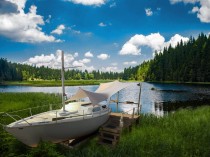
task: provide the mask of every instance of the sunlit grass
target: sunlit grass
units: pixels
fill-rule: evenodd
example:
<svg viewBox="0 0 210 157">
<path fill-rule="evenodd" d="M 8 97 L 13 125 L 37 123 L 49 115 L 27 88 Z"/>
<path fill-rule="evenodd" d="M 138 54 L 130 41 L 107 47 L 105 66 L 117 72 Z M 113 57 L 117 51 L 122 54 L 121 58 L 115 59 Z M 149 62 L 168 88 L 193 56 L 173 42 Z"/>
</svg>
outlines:
<svg viewBox="0 0 210 157">
<path fill-rule="evenodd" d="M 61 86 L 61 80 L 38 80 L 34 81 L 12 81 L 4 82 L 5 85 L 16 85 L 33 86 Z M 68 86 L 86 85 L 99 85 L 101 83 L 109 82 L 113 80 L 65 80 L 65 85 Z"/>
</svg>

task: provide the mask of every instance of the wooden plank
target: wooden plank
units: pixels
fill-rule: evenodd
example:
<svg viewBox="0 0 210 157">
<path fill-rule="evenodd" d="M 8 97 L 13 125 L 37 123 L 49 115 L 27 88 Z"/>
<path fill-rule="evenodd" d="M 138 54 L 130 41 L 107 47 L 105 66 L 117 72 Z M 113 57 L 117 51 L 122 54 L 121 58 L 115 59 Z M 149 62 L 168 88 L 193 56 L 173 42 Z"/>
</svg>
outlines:
<svg viewBox="0 0 210 157">
<path fill-rule="evenodd" d="M 114 133 L 105 131 L 101 130 L 103 131 L 100 131 L 100 134 L 105 134 L 117 136 L 121 136 L 120 135 L 119 133 Z"/>
</svg>

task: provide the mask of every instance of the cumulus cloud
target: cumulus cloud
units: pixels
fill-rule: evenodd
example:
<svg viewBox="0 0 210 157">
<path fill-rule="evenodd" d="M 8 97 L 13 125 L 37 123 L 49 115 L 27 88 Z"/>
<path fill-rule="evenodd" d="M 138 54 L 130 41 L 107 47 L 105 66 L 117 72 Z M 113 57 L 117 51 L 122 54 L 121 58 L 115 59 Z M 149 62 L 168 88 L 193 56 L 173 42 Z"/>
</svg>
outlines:
<svg viewBox="0 0 210 157">
<path fill-rule="evenodd" d="M 36 66 L 38 67 L 43 66 L 56 69 L 60 69 L 61 67 L 61 50 L 57 50 L 55 54 L 44 55 L 44 54 L 41 55 L 37 55 L 28 59 L 28 60 L 22 63 L 26 64 Z M 72 62 L 74 59 L 73 55 L 69 53 L 65 53 L 64 56 L 64 62 L 66 67 L 72 66 Z"/>
<path fill-rule="evenodd" d="M 163 45 L 165 41 L 164 37 L 162 36 L 158 33 L 153 33 L 147 36 L 137 34 L 132 37 L 131 38 L 130 40 L 125 43 L 119 53 L 121 55 L 140 55 L 141 53 L 141 46 L 146 46 L 150 47 L 154 50 L 158 50 L 159 51 L 161 50 Z"/>
<path fill-rule="evenodd" d="M 138 63 L 136 61 L 133 61 L 129 62 L 123 62 L 124 65 L 136 65 Z"/>
<path fill-rule="evenodd" d="M 191 13 L 197 13 L 197 17 L 199 18 L 201 22 L 208 23 L 210 23 L 210 0 L 170 0 L 171 4 L 176 4 L 174 3 L 182 2 L 186 4 L 189 3 L 193 5 L 197 5 L 198 2 L 199 4 L 198 6 L 194 6 L 190 12 Z"/>
<path fill-rule="evenodd" d="M 100 71 L 107 72 L 120 72 L 120 71 L 117 66 L 110 66 L 106 67 L 102 67 L 100 70 Z"/>
<path fill-rule="evenodd" d="M 84 56 L 87 57 L 93 57 L 93 54 L 89 51 L 85 53 Z"/>
<path fill-rule="evenodd" d="M 177 34 L 172 37 L 171 38 L 169 41 L 164 44 L 164 47 L 169 47 L 170 44 L 173 48 L 174 47 L 182 40 L 184 43 L 188 41 L 189 39 L 189 38 L 181 36 L 182 35 Z"/>
<path fill-rule="evenodd" d="M 75 58 L 79 56 L 79 53 L 77 52 L 75 52 L 73 56 L 75 57 Z"/>
<path fill-rule="evenodd" d="M 130 40 L 125 43 L 122 47 L 122 48 L 119 53 L 121 55 L 140 55 L 141 53 L 141 48 L 144 46 L 150 47 L 153 51 L 158 51 L 158 52 L 162 51 L 164 47 L 168 47 L 171 44 L 172 47 L 175 47 L 181 40 L 184 42 L 188 41 L 189 39 L 178 34 L 174 35 L 168 42 L 165 42 L 165 38 L 161 35 L 158 33 L 152 33 L 151 35 L 145 36 L 141 34 L 137 34 L 130 38 Z"/>
<path fill-rule="evenodd" d="M 103 53 L 99 55 L 96 57 L 102 60 L 105 60 L 111 57 L 107 54 Z"/>
<path fill-rule="evenodd" d="M 71 2 L 72 2 L 76 4 L 80 4 L 88 6 L 100 6 L 106 3 L 104 2 L 107 0 L 65 0 Z"/>
<path fill-rule="evenodd" d="M 57 28 L 50 33 L 55 34 L 61 35 L 62 33 L 63 35 L 63 30 L 65 30 L 65 26 L 62 24 L 61 25 L 60 24 Z"/>
<path fill-rule="evenodd" d="M 152 16 L 153 14 L 153 10 L 152 12 L 151 8 L 147 8 L 146 7 L 145 12 L 147 16 Z"/>
<path fill-rule="evenodd" d="M 12 3 L 12 7 L 13 9 L 9 9 L 12 10 L 12 13 L 6 13 L 4 10 L 4 14 L 0 14 L 0 35 L 2 35 L 13 40 L 20 42 L 27 42 L 31 43 L 40 42 L 60 42 L 60 40 L 56 40 L 55 37 L 51 35 L 46 35 L 43 31 L 42 33 L 42 29 L 40 26 L 45 24 L 42 16 L 38 15 L 37 14 L 37 8 L 34 4 L 29 8 L 29 12 L 27 13 L 24 12 L 26 0 L 7 0 L 8 2 Z M 17 6 L 17 13 L 16 11 L 14 12 L 14 5 Z M 1 3 L 2 5 L 5 1 L 6 0 L 2 0 Z M 7 8 L 9 4 L 10 5 L 11 4 L 7 3 Z"/>
<path fill-rule="evenodd" d="M 93 72 L 91 71 L 95 70 L 94 66 L 85 66 L 83 69 L 87 70 L 89 72 Z"/>
<path fill-rule="evenodd" d="M 37 55 L 28 59 L 27 61 L 23 62 L 23 64 L 26 64 L 39 67 L 43 66 L 55 69 L 61 69 L 61 50 L 57 50 L 53 55 L 53 53 L 48 55 L 43 54 L 39 55 Z M 78 66 L 83 68 L 80 70 L 88 70 L 90 72 L 96 69 L 92 66 L 87 66 L 86 64 L 91 62 L 91 60 L 86 58 L 79 60 L 75 60 L 75 54 L 77 54 L 77 52 L 72 55 L 71 53 L 64 53 L 64 61 L 65 67 L 69 68 L 67 67 Z"/>
<path fill-rule="evenodd" d="M 84 58 L 84 59 L 76 61 L 77 60 L 74 61 L 72 65 L 75 66 L 80 66 L 84 67 L 86 63 L 90 63 L 92 61 L 90 59 Z"/>
</svg>

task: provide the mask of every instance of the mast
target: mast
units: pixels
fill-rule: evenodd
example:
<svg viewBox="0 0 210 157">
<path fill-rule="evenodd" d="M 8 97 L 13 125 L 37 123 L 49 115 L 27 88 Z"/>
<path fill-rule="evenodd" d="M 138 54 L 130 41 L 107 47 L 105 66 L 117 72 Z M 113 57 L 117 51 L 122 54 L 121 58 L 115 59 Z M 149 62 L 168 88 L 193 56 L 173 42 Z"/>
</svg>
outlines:
<svg viewBox="0 0 210 157">
<path fill-rule="evenodd" d="M 64 69 L 65 71 L 64 66 L 64 53 L 65 52 L 61 51 L 61 63 L 62 61 L 61 73 L 62 87 L 62 100 L 63 110 L 65 113 L 65 93 L 64 80 L 65 79 L 64 76 Z"/>
</svg>

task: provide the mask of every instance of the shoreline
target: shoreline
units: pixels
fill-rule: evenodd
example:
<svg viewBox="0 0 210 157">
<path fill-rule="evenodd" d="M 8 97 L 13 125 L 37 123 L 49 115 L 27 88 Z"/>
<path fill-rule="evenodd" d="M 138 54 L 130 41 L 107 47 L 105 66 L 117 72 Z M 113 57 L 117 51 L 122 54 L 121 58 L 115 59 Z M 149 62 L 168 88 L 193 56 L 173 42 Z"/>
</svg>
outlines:
<svg viewBox="0 0 210 157">
<path fill-rule="evenodd" d="M 60 80 L 56 81 L 52 80 L 42 80 L 40 81 L 7 81 L 0 83 L 0 86 L 9 86 L 7 85 L 14 86 L 27 86 L 44 87 L 54 87 L 61 86 L 61 82 Z M 76 86 L 83 85 L 81 86 L 92 85 L 99 85 L 101 83 L 111 82 L 113 80 L 65 80 L 65 86 Z"/>
<path fill-rule="evenodd" d="M 7 85 L 14 86 L 27 86 L 44 87 L 54 87 L 61 86 L 61 82 L 59 79 L 58 81 L 52 80 L 37 80 L 35 81 L 10 81 L 0 82 L 0 86 L 9 86 Z M 99 85 L 100 83 L 104 83 L 113 81 L 115 80 L 65 80 L 65 86 L 78 86 L 83 85 L 81 86 L 94 85 Z M 136 82 L 136 83 L 140 82 L 153 83 L 170 84 L 177 84 L 194 85 L 210 85 L 210 82 L 184 82 L 166 81 L 146 81 L 128 80 L 120 80 L 123 82 Z"/>
</svg>

